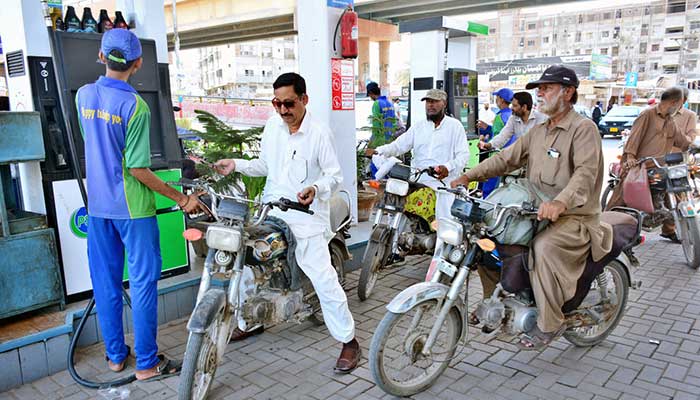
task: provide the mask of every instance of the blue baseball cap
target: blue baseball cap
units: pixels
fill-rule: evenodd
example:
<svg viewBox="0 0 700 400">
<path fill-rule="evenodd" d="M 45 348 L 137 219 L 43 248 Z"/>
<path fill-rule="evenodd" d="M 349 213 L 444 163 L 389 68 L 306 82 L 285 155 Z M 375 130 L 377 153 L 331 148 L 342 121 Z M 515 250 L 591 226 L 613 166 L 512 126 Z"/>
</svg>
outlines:
<svg viewBox="0 0 700 400">
<path fill-rule="evenodd" d="M 507 88 L 502 88 L 497 91 L 492 93 L 494 95 L 500 97 L 504 100 L 510 103 L 514 97 L 514 93 L 511 89 Z"/>
<path fill-rule="evenodd" d="M 123 64 L 137 59 L 142 56 L 142 47 L 136 35 L 132 32 L 126 29 L 115 28 L 107 31 L 103 35 L 100 48 L 106 59 Z M 124 58 L 117 57 L 109 53 L 116 49 L 123 54 Z"/>
</svg>

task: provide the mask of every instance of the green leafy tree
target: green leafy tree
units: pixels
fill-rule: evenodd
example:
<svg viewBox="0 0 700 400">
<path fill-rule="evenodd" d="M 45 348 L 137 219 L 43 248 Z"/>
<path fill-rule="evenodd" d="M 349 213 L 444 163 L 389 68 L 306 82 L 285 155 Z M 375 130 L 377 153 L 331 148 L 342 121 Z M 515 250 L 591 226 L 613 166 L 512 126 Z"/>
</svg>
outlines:
<svg viewBox="0 0 700 400">
<path fill-rule="evenodd" d="M 203 125 L 204 131 L 197 131 L 203 141 L 189 148 L 202 156 L 203 158 L 212 162 L 224 158 L 234 158 L 249 159 L 256 158 L 259 154 L 259 144 L 263 130 L 262 126 L 246 129 L 235 129 L 225 123 L 211 113 L 201 110 L 195 110 L 197 120 Z M 256 199 L 262 192 L 266 181 L 266 177 L 248 177 L 236 172 L 222 178 L 211 168 L 204 164 L 198 164 L 198 171 L 203 177 L 220 178 L 214 183 L 215 190 L 223 190 L 232 186 L 244 186 L 245 195 L 250 199 Z"/>
</svg>

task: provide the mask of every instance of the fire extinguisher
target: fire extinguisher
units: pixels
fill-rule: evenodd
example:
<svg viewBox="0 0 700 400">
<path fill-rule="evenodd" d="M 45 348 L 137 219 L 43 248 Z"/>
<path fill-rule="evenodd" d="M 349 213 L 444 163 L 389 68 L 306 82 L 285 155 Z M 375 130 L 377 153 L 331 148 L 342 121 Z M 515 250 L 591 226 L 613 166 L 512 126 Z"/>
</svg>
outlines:
<svg viewBox="0 0 700 400">
<path fill-rule="evenodd" d="M 358 55 L 358 40 L 359 36 L 358 27 L 358 14 L 353 10 L 351 6 L 348 6 L 342 13 L 335 30 L 334 38 L 337 38 L 338 29 L 340 26 L 341 44 L 341 56 L 344 58 L 356 58 Z M 336 49 L 336 44 L 334 39 L 334 52 Z"/>
</svg>

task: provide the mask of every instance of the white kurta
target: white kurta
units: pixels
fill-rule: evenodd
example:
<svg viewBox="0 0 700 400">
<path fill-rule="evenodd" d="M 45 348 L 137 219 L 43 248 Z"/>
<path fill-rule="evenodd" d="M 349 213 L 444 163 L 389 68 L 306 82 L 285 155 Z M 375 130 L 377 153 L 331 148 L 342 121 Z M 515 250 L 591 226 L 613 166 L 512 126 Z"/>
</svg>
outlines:
<svg viewBox="0 0 700 400">
<path fill-rule="evenodd" d="M 504 127 L 489 143 L 496 149 L 502 149 L 514 135 L 517 139 L 518 138 L 526 134 L 531 128 L 548 120 L 548 116 L 535 110 L 532 110 L 529 115 L 527 122 L 525 122 L 519 117 L 513 114 L 508 120 L 508 121 Z"/>
<path fill-rule="evenodd" d="M 333 235 L 330 228 L 329 203 L 332 194 L 342 182 L 342 174 L 333 143 L 331 130 L 312 117 L 307 110 L 298 133 L 291 134 L 285 122 L 277 115 L 270 118 L 266 123 L 262 137 L 259 159 L 249 160 L 235 159 L 236 171 L 248 176 L 268 176 L 262 197 L 264 202 L 274 201 L 282 197 L 297 201 L 297 193 L 309 186 L 316 186 L 316 195 L 310 209 L 314 211 L 314 216 L 292 210 L 285 212 L 275 209 L 269 214 L 282 219 L 289 225 L 297 240 L 296 257 L 298 264 L 311 281 L 319 298 L 327 327 L 334 338 L 345 343 L 354 338 L 354 322 L 348 307 L 346 295 L 339 283 L 334 269 L 331 263 L 327 243 Z"/>
<path fill-rule="evenodd" d="M 408 131 L 391 143 L 379 147 L 375 150 L 384 157 L 399 156 L 413 149 L 411 166 L 420 169 L 442 165 L 446 166 L 449 172 L 448 177 L 443 180 L 447 186 L 455 179 L 461 175 L 469 159 L 469 150 L 466 133 L 461 123 L 453 117 L 445 116 L 437 128 L 431 120 L 422 120 L 413 125 Z M 444 192 L 437 192 L 436 218 L 450 218 L 450 209 L 455 196 Z M 435 189 L 443 185 L 437 180 L 424 173 L 419 182 Z"/>
</svg>

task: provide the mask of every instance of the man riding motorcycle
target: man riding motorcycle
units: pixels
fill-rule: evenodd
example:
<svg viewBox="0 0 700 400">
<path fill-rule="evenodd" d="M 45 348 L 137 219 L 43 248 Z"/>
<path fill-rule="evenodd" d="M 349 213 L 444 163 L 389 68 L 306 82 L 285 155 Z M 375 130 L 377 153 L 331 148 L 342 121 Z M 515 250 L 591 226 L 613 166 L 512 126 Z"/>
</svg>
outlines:
<svg viewBox="0 0 700 400">
<path fill-rule="evenodd" d="M 530 279 L 538 310 L 537 326 L 521 338 L 520 345 L 523 349 L 539 349 L 549 344 L 565 330 L 562 305 L 574 296 L 577 282 L 583 272 L 589 252 L 595 262 L 603 258 L 612 248 L 612 227 L 601 222 L 599 198 L 604 175 L 602 144 L 597 128 L 590 119 L 585 119 L 572 108 L 577 101 L 579 80 L 573 70 L 556 64 L 546 69 L 540 79 L 526 85 L 527 90 L 536 88 L 540 111 L 549 116 L 548 122 L 537 125 L 504 151 L 495 155 L 452 182 L 452 186 L 466 185 L 471 181 L 482 181 L 527 164 L 527 179 L 546 199 L 539 205 L 538 220 L 549 220 L 549 225 L 537 235 L 531 244 Z"/>
<path fill-rule="evenodd" d="M 683 90 L 678 87 L 673 87 L 664 91 L 661 97 L 661 102 L 642 111 L 635 121 L 628 139 L 624 146 L 621 161 L 622 168 L 621 183 L 615 187 L 611 198 L 607 205 L 607 209 L 617 206 L 625 205 L 622 193 L 623 183 L 630 169 L 638 164 L 638 159 L 649 157 L 661 157 L 672 152 L 674 147 L 684 150 L 688 148 L 694 138 L 687 137 L 685 132 L 680 129 L 674 119 L 674 115 L 681 109 L 683 102 Z M 675 230 L 674 220 L 671 216 L 665 220 L 662 229 L 662 236 L 674 242 L 679 243 Z"/>
<path fill-rule="evenodd" d="M 343 180 L 335 149 L 332 142 L 333 133 L 310 115 L 306 109 L 308 97 L 304 78 L 295 73 L 286 73 L 279 76 L 273 85 L 275 97 L 272 102 L 278 114 L 268 119 L 262 136 L 260 158 L 251 160 L 231 159 L 220 160 L 216 164 L 221 174 L 226 175 L 236 170 L 247 176 L 268 176 L 262 198 L 264 202 L 276 200 L 281 197 L 295 198 L 304 205 L 310 205 L 313 215 L 291 210 L 286 212 L 275 210 L 268 214 L 282 219 L 291 228 L 297 243 L 295 253 L 296 261 L 304 273 L 311 281 L 320 302 L 325 323 L 332 336 L 344 345 L 335 367 L 337 373 L 348 373 L 357 367 L 361 354 L 359 344 L 355 338 L 355 324 L 348 307 L 347 298 L 331 262 L 328 243 L 332 236 L 329 219 L 329 198 Z M 238 329 L 232 336 L 232 340 L 240 340 L 252 335 L 262 333 L 262 326 L 245 331 Z"/>
<path fill-rule="evenodd" d="M 456 119 L 446 115 L 447 95 L 443 90 L 431 89 L 421 100 L 426 102 L 425 107 L 427 119 L 414 123 L 408 131 L 391 143 L 376 148 L 367 150 L 368 154 L 378 154 L 386 157 L 399 156 L 413 149 L 411 167 L 422 169 L 433 167 L 437 178 L 425 174 L 420 178 L 419 182 L 434 189 L 442 186 L 441 179 L 447 184 L 460 175 L 469 158 L 469 151 L 467 139 L 462 124 Z M 443 218 L 449 218 L 451 205 L 454 200 L 454 195 L 443 192 L 438 192 L 435 213 L 436 219 Z"/>
</svg>

